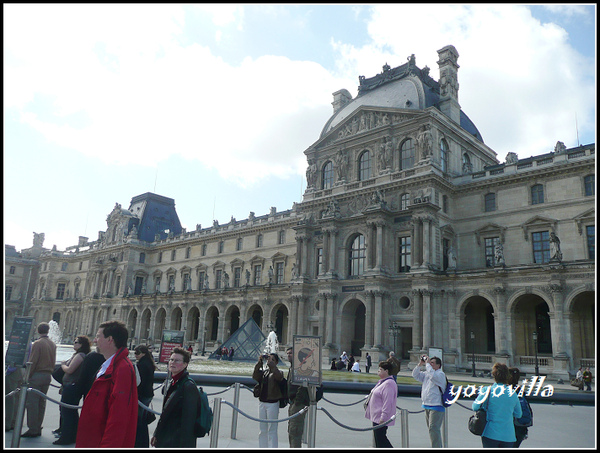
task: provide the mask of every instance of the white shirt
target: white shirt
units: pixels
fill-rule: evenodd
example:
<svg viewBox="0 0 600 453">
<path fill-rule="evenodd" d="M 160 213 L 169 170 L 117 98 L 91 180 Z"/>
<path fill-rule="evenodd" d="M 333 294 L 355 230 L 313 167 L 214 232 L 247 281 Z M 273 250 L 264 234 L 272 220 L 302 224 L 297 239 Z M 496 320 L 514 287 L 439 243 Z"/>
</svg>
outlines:
<svg viewBox="0 0 600 453">
<path fill-rule="evenodd" d="M 352 366 L 351 371 L 356 372 L 361 372 L 359 362 L 355 362 Z"/>
<path fill-rule="evenodd" d="M 97 378 L 104 374 L 111 363 L 116 353 L 111 356 L 103 363 L 98 372 L 96 376 L 96 378 Z"/>
</svg>

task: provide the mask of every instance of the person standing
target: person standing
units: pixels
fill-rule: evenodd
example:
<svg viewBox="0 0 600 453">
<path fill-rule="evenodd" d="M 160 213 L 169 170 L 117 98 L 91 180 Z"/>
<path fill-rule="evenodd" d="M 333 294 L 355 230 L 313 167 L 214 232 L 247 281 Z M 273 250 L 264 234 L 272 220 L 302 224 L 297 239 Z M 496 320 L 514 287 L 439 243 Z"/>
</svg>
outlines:
<svg viewBox="0 0 600 453">
<path fill-rule="evenodd" d="M 397 376 L 400 370 L 401 366 L 401 362 L 395 357 L 395 353 L 393 351 L 389 351 L 389 356 L 387 360 L 392 365 L 390 373 L 393 377 L 394 380 L 397 381 Z"/>
<path fill-rule="evenodd" d="M 510 393 L 508 384 L 511 382 L 510 372 L 505 364 L 496 362 L 492 369 L 492 373 L 495 383 L 487 391 L 481 392 L 472 405 L 472 408 L 475 412 L 485 404 L 487 413 L 487 422 L 482 435 L 482 444 L 483 448 L 513 448 L 516 440 L 514 422 L 514 418 L 520 418 L 522 415 L 521 405 L 518 399 L 517 392 Z"/>
<path fill-rule="evenodd" d="M 576 381 L 578 388 L 578 390 L 582 390 L 584 389 L 583 378 L 583 369 L 584 368 L 580 367 L 577 372 L 576 377 Z"/>
<path fill-rule="evenodd" d="M 84 401 L 81 412 L 76 440 L 76 448 L 133 448 L 135 443 L 138 408 L 138 400 L 136 375 L 132 362 L 128 359 L 129 352 L 126 346 L 128 337 L 128 331 L 123 321 L 106 321 L 100 325 L 95 338 L 98 350 L 104 357 L 105 361 L 100 368 L 92 385 Z"/>
<path fill-rule="evenodd" d="M 442 403 L 442 397 L 443 391 L 446 387 L 446 377 L 444 373 L 441 369 L 442 365 L 441 359 L 434 357 L 430 359 L 424 354 L 417 366 L 413 369 L 412 376 L 423 384 L 421 394 L 422 402 L 422 406 L 425 410 L 425 416 L 431 442 L 432 448 L 442 448 L 441 426 L 444 418 L 445 409 Z M 425 366 L 425 371 L 420 370 L 421 366 Z"/>
<path fill-rule="evenodd" d="M 291 379 L 291 375 L 293 363 L 293 348 L 288 348 L 286 352 L 290 363 L 287 380 L 289 405 L 288 416 L 291 416 L 299 412 L 310 404 L 310 399 L 307 387 L 300 386 L 292 384 Z M 288 425 L 288 430 L 289 444 L 290 448 L 302 448 L 302 439 L 304 428 L 304 423 L 306 415 L 306 411 L 302 414 L 289 420 Z"/>
<path fill-rule="evenodd" d="M 62 382 L 62 391 L 61 402 L 66 404 L 78 406 L 80 398 L 78 383 L 81 374 L 82 366 L 85 357 L 91 350 L 89 337 L 85 336 L 79 336 L 75 339 L 73 347 L 75 351 L 71 358 L 61 364 L 64 374 Z M 75 443 L 79 419 L 78 409 L 71 409 L 61 406 L 60 409 L 60 435 L 58 439 L 52 443 L 55 445 L 67 445 Z"/>
<path fill-rule="evenodd" d="M 390 420 L 396 412 L 396 404 L 398 388 L 396 383 L 390 374 L 391 364 L 387 361 L 383 361 L 379 363 L 378 375 L 380 379 L 371 391 L 366 404 L 365 413 L 365 418 L 369 419 L 376 426 Z M 376 448 L 394 448 L 387 437 L 387 432 L 388 426 L 393 426 L 396 422 L 393 420 L 384 426 L 373 430 Z"/>
<path fill-rule="evenodd" d="M 267 356 L 260 355 L 254 369 L 252 377 L 260 386 L 259 403 L 259 419 L 268 420 L 277 420 L 279 415 L 279 401 L 282 397 L 279 383 L 283 380 L 283 373 L 279 370 L 277 366 L 279 359 L 276 353 L 272 353 Z M 277 423 L 260 422 L 259 439 L 259 448 L 278 448 L 278 442 Z M 266 366 L 262 363 L 266 360 Z"/>
<path fill-rule="evenodd" d="M 585 386 L 585 391 L 591 391 L 591 385 L 593 376 L 591 372 L 589 367 L 586 367 L 585 371 L 584 371 L 582 376 L 583 378 L 583 382 Z"/>
<path fill-rule="evenodd" d="M 521 424 L 523 421 L 515 418 L 514 421 L 516 442 L 514 444 L 514 448 L 519 448 L 523 440 L 527 439 L 528 435 L 528 427 Z M 519 394 L 519 389 L 520 369 L 513 367 L 509 369 L 509 384 L 515 391 L 515 393 Z M 522 410 L 522 416 L 525 417 L 526 413 L 531 420 L 532 415 L 530 407 L 524 396 L 517 396 Z"/>
<path fill-rule="evenodd" d="M 366 367 L 366 373 L 369 373 L 370 369 L 372 366 L 372 359 L 368 352 L 367 354 L 366 352 L 366 364 L 365 369 Z"/>
<path fill-rule="evenodd" d="M 150 443 L 155 448 L 196 448 L 196 438 L 194 432 L 194 427 L 197 416 L 199 392 L 196 384 L 190 376 L 187 370 L 191 357 L 188 351 L 182 348 L 176 347 L 171 354 L 168 364 L 168 370 L 171 376 L 168 387 L 163 389 L 164 396 L 162 412 Z"/>
<path fill-rule="evenodd" d="M 232 362 L 233 358 L 235 351 L 233 345 L 229 350 L 228 357 L 230 362 L 231 360 Z"/>
<path fill-rule="evenodd" d="M 147 346 L 143 345 L 139 345 L 135 348 L 134 353 L 136 360 L 135 366 L 137 367 L 140 377 L 140 383 L 137 387 L 138 391 L 138 401 L 148 407 L 153 399 L 154 393 L 153 389 L 154 373 L 157 368 L 153 358 Z M 143 409 L 138 404 L 138 416 L 135 445 L 136 448 L 149 448 L 149 444 L 148 417 L 151 413 Z"/>
<path fill-rule="evenodd" d="M 28 386 L 41 392 L 47 394 L 51 381 L 51 374 L 54 370 L 56 359 L 56 344 L 48 338 L 49 328 L 49 323 L 43 322 L 38 325 L 37 330 L 40 337 L 32 344 L 29 359 L 31 366 L 29 374 Z M 45 414 L 46 404 L 46 399 L 32 392 L 28 392 L 26 403 L 28 430 L 20 436 L 23 437 L 37 437 L 41 436 L 42 426 Z"/>
<path fill-rule="evenodd" d="M 23 381 L 21 368 L 17 366 L 14 364 L 8 364 L 5 375 L 5 395 L 7 395 L 21 386 Z M 5 432 L 8 432 L 14 429 L 14 426 L 17 412 L 18 402 L 18 397 L 16 393 L 12 396 L 7 398 L 5 396 Z"/>
</svg>

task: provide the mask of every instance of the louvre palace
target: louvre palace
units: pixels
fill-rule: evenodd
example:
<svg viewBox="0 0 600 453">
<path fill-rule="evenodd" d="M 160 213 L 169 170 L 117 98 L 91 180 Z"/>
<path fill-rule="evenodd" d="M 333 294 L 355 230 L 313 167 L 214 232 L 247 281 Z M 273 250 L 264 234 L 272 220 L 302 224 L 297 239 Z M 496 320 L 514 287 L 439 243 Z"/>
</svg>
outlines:
<svg viewBox="0 0 600 453">
<path fill-rule="evenodd" d="M 251 317 L 264 332 L 275 330 L 281 346 L 290 345 L 294 334 L 321 336 L 324 362 L 346 351 L 362 359 L 368 351 L 375 364 L 392 350 L 412 367 L 429 348 L 441 348 L 446 370 L 488 370 L 498 360 L 532 374 L 537 360 L 541 374 L 565 378 L 581 365 L 595 367 L 595 143 L 568 149 L 558 138 L 553 152 L 523 159 L 511 151 L 502 163 L 459 104 L 458 51 L 451 45 L 438 50 L 440 81 L 429 76 L 429 67 L 419 68 L 414 55 L 398 68 L 385 67 L 374 77 L 359 77 L 358 94 L 354 99 L 345 88 L 333 93 L 333 113 L 312 145 L 304 151 L 307 158 L 307 187 L 302 200 L 287 210 L 258 215 L 188 231 L 181 226 L 173 199 L 152 192 L 133 196 L 128 207 L 107 205 L 106 229 L 94 241 L 84 237 L 64 251 L 43 248 L 43 233 L 35 234 L 32 248 L 19 251 L 5 245 L 5 323 L 10 327 L 13 316 L 32 315 L 36 322 L 56 320 L 67 338 L 83 333 L 93 337 L 101 321 L 120 318 L 128 325 L 134 344 L 159 343 L 163 329 L 185 330 L 185 340 L 197 350 L 213 351 Z"/>
</svg>

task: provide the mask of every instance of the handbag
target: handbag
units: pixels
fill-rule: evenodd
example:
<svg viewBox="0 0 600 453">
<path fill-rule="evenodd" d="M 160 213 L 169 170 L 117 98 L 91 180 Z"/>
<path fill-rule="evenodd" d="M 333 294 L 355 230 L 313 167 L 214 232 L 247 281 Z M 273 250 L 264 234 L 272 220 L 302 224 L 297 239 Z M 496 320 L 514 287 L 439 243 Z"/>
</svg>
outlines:
<svg viewBox="0 0 600 453">
<path fill-rule="evenodd" d="M 483 433 L 487 423 L 487 413 L 486 409 L 482 406 L 469 418 L 468 423 L 468 428 L 471 433 L 480 437 Z"/>
<path fill-rule="evenodd" d="M 63 369 L 62 368 L 61 364 L 55 366 L 53 373 L 52 371 L 52 376 L 55 380 L 61 384 L 62 384 L 63 378 L 65 373 Z"/>
<path fill-rule="evenodd" d="M 372 395 L 372 391 L 368 396 L 366 400 L 363 404 L 364 410 L 366 411 Z"/>
</svg>

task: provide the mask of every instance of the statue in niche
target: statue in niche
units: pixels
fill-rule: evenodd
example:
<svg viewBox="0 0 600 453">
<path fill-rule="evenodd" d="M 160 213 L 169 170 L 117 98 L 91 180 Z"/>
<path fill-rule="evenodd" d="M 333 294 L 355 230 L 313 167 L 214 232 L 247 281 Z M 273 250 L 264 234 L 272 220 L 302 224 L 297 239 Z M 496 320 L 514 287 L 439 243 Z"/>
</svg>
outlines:
<svg viewBox="0 0 600 453">
<path fill-rule="evenodd" d="M 455 249 L 451 246 L 448 251 L 447 253 L 448 259 L 448 269 L 456 269 L 457 263 L 457 258 Z"/>
<path fill-rule="evenodd" d="M 416 139 L 416 147 L 421 161 L 427 158 L 432 155 L 433 139 L 432 135 L 429 125 L 425 125 L 420 128 L 418 135 Z"/>
<path fill-rule="evenodd" d="M 34 247 L 42 247 L 45 239 L 45 233 L 41 233 L 39 234 L 34 232 L 33 235 L 34 235 L 33 244 Z"/>
<path fill-rule="evenodd" d="M 340 209 L 337 200 L 333 199 L 332 199 L 329 204 L 327 208 L 324 212 L 322 218 L 328 217 L 340 217 Z"/>
<path fill-rule="evenodd" d="M 298 277 L 298 273 L 296 263 L 294 262 L 292 266 L 292 267 L 291 273 L 292 279 L 296 279 Z"/>
<path fill-rule="evenodd" d="M 161 279 L 159 278 L 157 278 L 155 282 L 155 293 L 159 294 L 160 292 L 160 285 Z"/>
<path fill-rule="evenodd" d="M 274 282 L 274 273 L 273 268 L 271 265 L 268 270 L 268 278 L 269 284 L 273 284 Z"/>
<path fill-rule="evenodd" d="M 225 271 L 224 270 L 223 275 L 224 288 L 229 288 L 230 284 L 229 281 L 229 274 Z"/>
<path fill-rule="evenodd" d="M 317 166 L 314 159 L 310 159 L 308 163 L 309 163 L 309 165 L 306 171 L 307 185 L 309 188 L 312 187 L 314 188 L 316 184 L 317 174 Z"/>
<path fill-rule="evenodd" d="M 557 235 L 553 232 L 551 232 L 550 235 L 550 239 L 549 243 L 550 247 L 550 260 L 553 261 L 562 261 L 562 253 L 560 249 L 560 241 Z"/>
<path fill-rule="evenodd" d="M 494 256 L 494 260 L 496 265 L 500 265 L 504 266 L 505 264 L 503 246 L 501 242 L 499 242 L 495 245 Z"/>
<path fill-rule="evenodd" d="M 246 286 L 249 286 L 250 282 L 251 274 L 249 270 L 247 268 L 245 271 L 245 276 Z"/>
<path fill-rule="evenodd" d="M 392 140 L 391 135 L 383 138 L 379 148 L 378 158 L 378 162 L 380 174 L 390 167 L 390 163 L 392 147 Z"/>
<path fill-rule="evenodd" d="M 348 166 L 348 154 L 343 150 L 339 150 L 334 159 L 335 161 L 335 168 L 337 176 L 338 181 L 346 180 L 345 178 Z"/>
<path fill-rule="evenodd" d="M 207 290 L 209 289 L 209 279 L 208 274 L 205 274 L 204 283 L 204 289 Z"/>
<path fill-rule="evenodd" d="M 129 234 L 129 237 L 133 239 L 137 239 L 138 237 L 138 231 L 136 225 L 133 225 L 133 226 Z"/>
</svg>

